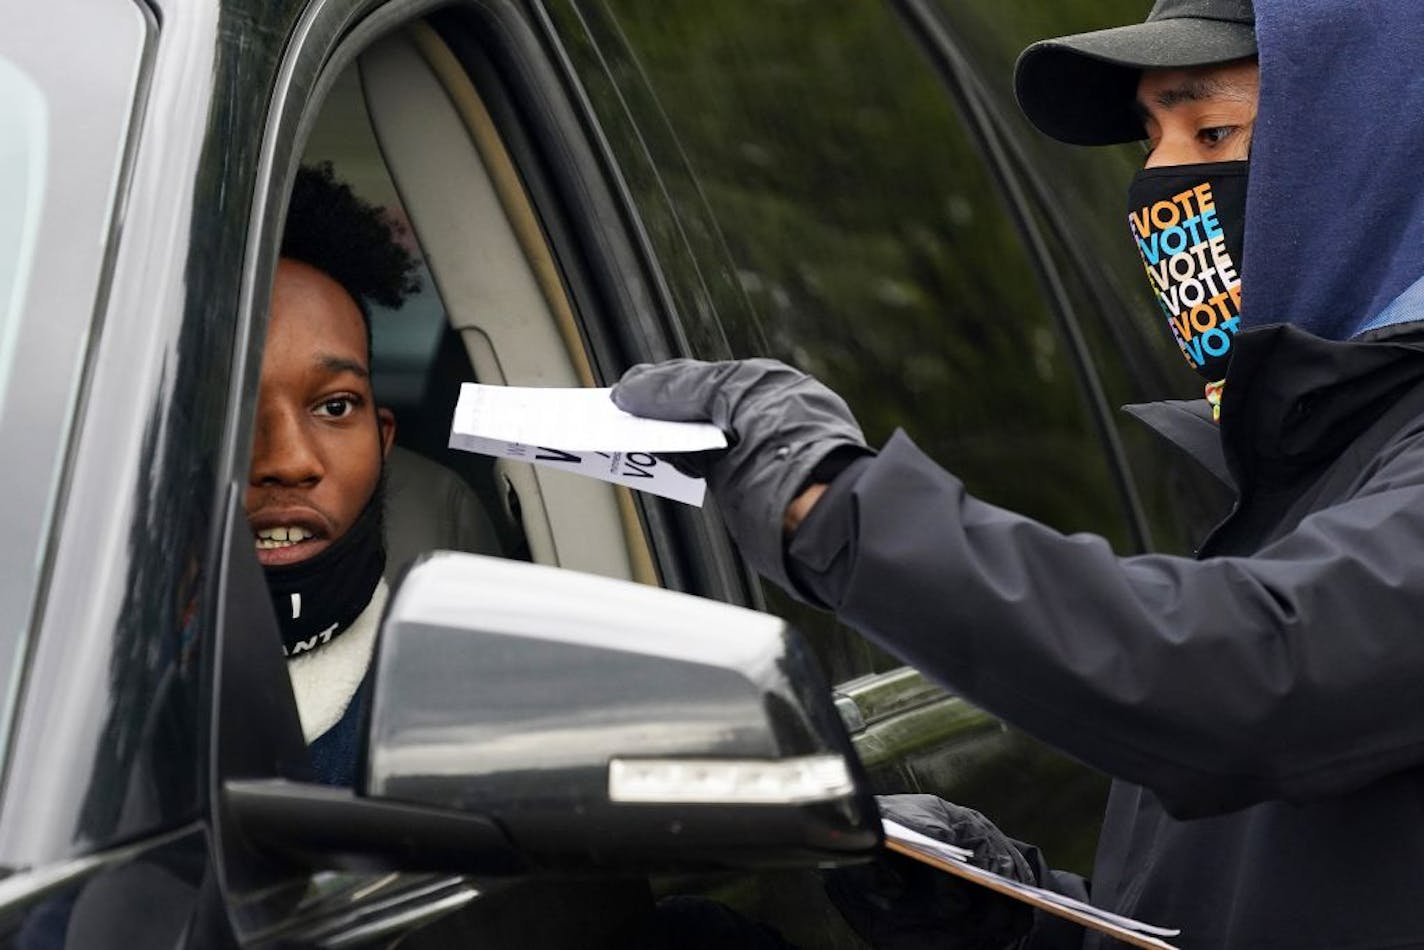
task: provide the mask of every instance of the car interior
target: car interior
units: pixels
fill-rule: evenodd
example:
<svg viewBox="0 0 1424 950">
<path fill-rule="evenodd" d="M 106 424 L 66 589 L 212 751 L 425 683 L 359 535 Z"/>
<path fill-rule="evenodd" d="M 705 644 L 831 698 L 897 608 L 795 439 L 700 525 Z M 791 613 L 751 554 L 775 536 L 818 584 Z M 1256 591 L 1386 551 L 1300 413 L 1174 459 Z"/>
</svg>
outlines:
<svg viewBox="0 0 1424 950">
<path fill-rule="evenodd" d="M 407 227 L 411 248 L 421 260 L 422 290 L 397 311 L 373 307 L 373 381 L 378 400 L 397 415 L 397 446 L 387 464 L 388 575 L 393 577 L 422 550 L 454 549 L 516 558 L 655 585 L 659 580 L 630 491 L 571 474 L 468 454 L 447 447 L 451 420 L 461 383 L 565 387 L 597 385 L 583 338 L 531 200 L 487 107 L 461 62 L 430 26 L 417 21 L 375 42 L 333 84 L 303 152 L 303 164 L 330 162 L 338 178 Z"/>
</svg>

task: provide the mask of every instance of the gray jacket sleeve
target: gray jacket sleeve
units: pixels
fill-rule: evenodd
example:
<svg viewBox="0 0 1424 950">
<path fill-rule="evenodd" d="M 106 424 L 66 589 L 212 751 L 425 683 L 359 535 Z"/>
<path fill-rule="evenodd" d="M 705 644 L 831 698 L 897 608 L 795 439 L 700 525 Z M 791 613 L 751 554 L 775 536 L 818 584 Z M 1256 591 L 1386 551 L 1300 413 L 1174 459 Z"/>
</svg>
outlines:
<svg viewBox="0 0 1424 950">
<path fill-rule="evenodd" d="M 1061 534 L 1041 524 L 977 500 L 898 432 L 878 457 L 859 462 L 838 479 L 793 537 L 787 556 L 801 593 L 980 707 L 1107 773 L 1153 790 L 1175 817 L 1209 816 L 1270 799 L 1302 801 L 1349 791 L 1382 776 L 1424 763 L 1424 704 L 1417 700 L 1424 664 L 1424 438 L 1415 434 L 1380 464 L 1363 491 L 1345 503 L 1308 516 L 1293 532 L 1249 558 L 1117 557 L 1100 536 Z"/>
</svg>

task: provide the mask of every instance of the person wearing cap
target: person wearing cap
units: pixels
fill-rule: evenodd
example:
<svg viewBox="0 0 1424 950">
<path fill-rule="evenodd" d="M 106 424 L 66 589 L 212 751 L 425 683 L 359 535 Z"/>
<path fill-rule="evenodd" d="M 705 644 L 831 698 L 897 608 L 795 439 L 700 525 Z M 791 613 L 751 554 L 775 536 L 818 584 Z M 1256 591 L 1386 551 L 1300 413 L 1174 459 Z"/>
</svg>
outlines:
<svg viewBox="0 0 1424 950">
<path fill-rule="evenodd" d="M 612 393 L 620 407 L 643 416 L 714 421 L 734 437 L 725 453 L 678 460 L 703 474 L 733 537 L 753 568 L 801 598 L 822 607 L 964 697 L 1114 777 L 1091 884 L 1049 872 L 1033 850 L 987 833 L 969 814 L 937 799 L 885 803 L 923 812 L 921 825 L 950 838 L 971 827 L 981 859 L 1128 916 L 1181 928 L 1180 947 L 1424 948 L 1424 903 L 1416 898 L 1424 850 L 1424 548 L 1424 94 L 1424 4 L 1401 0 L 1158 0 L 1144 24 L 1036 43 L 1021 55 L 1014 80 L 1023 110 L 1044 133 L 1081 145 L 1146 139 L 1152 151 L 1129 189 L 1126 224 L 1163 311 L 1151 318 L 1172 335 L 1212 398 L 1139 407 L 1135 413 L 1230 484 L 1238 501 L 1193 557 L 1116 555 L 1102 537 L 1065 534 L 975 498 L 900 432 L 872 452 L 844 401 L 809 377 L 774 361 L 665 363 L 629 369 Z M 1063 934 L 1040 922 L 1026 939 L 1031 947 L 1094 945 L 1094 935 Z M 1006 946 L 1020 931 L 954 941 L 954 915 L 938 916 L 947 946 Z M 921 933 L 901 945 L 930 945 Z"/>
</svg>

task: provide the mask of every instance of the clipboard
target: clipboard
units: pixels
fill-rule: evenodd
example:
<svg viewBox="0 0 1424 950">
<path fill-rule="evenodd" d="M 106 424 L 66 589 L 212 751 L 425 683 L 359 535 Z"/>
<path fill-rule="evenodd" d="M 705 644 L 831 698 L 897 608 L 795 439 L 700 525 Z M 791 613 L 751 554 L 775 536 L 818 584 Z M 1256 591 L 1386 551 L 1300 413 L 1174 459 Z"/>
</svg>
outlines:
<svg viewBox="0 0 1424 950">
<path fill-rule="evenodd" d="M 1018 882 L 972 865 L 967 860 L 971 852 L 931 839 L 892 821 L 883 820 L 885 848 L 1047 912 L 1108 935 L 1130 945 L 1151 950 L 1179 950 L 1164 938 L 1179 936 L 1181 931 L 1148 924 L 1108 912 L 1057 893 Z"/>
</svg>

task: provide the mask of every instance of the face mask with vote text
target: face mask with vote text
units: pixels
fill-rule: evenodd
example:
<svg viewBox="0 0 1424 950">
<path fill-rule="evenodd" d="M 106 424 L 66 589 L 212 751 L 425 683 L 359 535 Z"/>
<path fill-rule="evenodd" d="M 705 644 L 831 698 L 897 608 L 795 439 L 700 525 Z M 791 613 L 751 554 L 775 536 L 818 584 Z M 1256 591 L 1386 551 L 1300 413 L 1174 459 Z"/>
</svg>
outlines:
<svg viewBox="0 0 1424 950">
<path fill-rule="evenodd" d="M 1137 174 L 1129 190 L 1129 224 L 1154 292 L 1176 342 L 1188 364 L 1210 383 L 1224 379 L 1234 337 L 1240 326 L 1240 273 L 1249 162 L 1236 161 L 1145 169 Z"/>
</svg>

